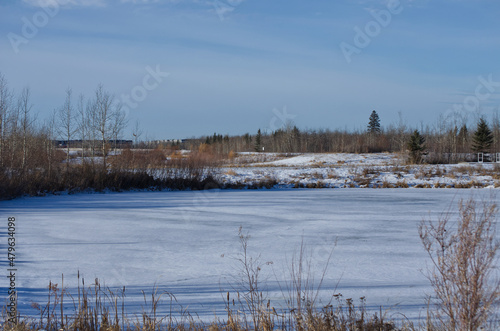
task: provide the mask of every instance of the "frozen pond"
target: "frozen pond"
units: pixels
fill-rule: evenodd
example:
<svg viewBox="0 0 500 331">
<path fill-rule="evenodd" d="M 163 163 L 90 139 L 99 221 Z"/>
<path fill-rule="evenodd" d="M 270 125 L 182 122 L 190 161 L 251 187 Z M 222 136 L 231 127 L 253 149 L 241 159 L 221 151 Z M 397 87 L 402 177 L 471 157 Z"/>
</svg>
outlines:
<svg viewBox="0 0 500 331">
<path fill-rule="evenodd" d="M 321 293 L 321 305 L 326 304 L 334 293 L 342 293 L 344 299 L 366 297 L 367 305 L 376 309 L 381 305 L 398 320 L 400 312 L 413 319 L 425 314 L 425 295 L 433 293 L 423 273 L 429 261 L 418 236 L 417 225 L 424 218 L 435 218 L 472 194 L 489 198 L 489 190 L 415 189 L 325 189 L 321 190 L 286 190 L 179 192 L 143 192 L 54 196 L 0 202 L 0 213 L 4 219 L 4 229 L 0 230 L 2 252 L 6 252 L 7 217 L 15 216 L 17 221 L 16 236 L 18 279 L 20 310 L 22 314 L 32 313 L 31 302 L 45 303 L 49 281 L 60 284 L 63 273 L 65 287 L 76 287 L 78 270 L 89 286 L 97 276 L 106 286 L 116 288 L 126 286 L 128 313 L 132 315 L 141 313 L 143 301 L 141 290 L 150 293 L 155 285 L 174 294 L 179 304 L 191 313 L 207 320 L 224 315 L 223 297 L 238 286 L 240 269 L 237 259 L 240 251 L 238 233 L 240 226 L 251 235 L 249 246 L 251 256 L 261 255 L 263 284 L 273 305 L 278 308 L 283 306 L 283 294 L 277 282 L 289 279 L 289 268 L 294 253 L 304 240 L 316 280 L 320 277 L 331 249 L 337 241 Z M 7 277 L 2 277 L 0 292 L 7 294 Z M 2 258 L 2 272 L 7 273 L 7 258 Z M 168 300 L 162 309 L 169 311 Z"/>
</svg>

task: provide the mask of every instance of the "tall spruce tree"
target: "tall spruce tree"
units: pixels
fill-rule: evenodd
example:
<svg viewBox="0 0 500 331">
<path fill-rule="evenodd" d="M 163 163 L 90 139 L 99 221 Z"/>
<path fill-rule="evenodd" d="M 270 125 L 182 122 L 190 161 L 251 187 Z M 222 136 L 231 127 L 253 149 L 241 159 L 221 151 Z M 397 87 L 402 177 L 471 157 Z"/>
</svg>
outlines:
<svg viewBox="0 0 500 331">
<path fill-rule="evenodd" d="M 379 116 L 375 110 L 373 110 L 369 118 L 369 123 L 367 128 L 368 132 L 369 133 L 373 134 L 377 134 L 381 132 L 380 124 L 380 120 Z"/>
<path fill-rule="evenodd" d="M 255 145 L 255 150 L 256 152 L 260 152 L 261 150 L 261 130 L 259 129 L 256 136 Z"/>
<path fill-rule="evenodd" d="M 411 136 L 407 146 L 410 154 L 410 161 L 413 163 L 420 163 L 422 160 L 422 152 L 424 151 L 425 147 L 424 142 L 425 144 L 425 139 L 420 133 L 418 130 L 415 130 Z"/>
<path fill-rule="evenodd" d="M 489 152 L 494 140 L 493 134 L 489 128 L 487 123 L 485 119 L 481 118 L 477 125 L 477 129 L 473 136 L 472 143 L 472 147 L 473 151 L 480 153 L 481 152 Z"/>
</svg>

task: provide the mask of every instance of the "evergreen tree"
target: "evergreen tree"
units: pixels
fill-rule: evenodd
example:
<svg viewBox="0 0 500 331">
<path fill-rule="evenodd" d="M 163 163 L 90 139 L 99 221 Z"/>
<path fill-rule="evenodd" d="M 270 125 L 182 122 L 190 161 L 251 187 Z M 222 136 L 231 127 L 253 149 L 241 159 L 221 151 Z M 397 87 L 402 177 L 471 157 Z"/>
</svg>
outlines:
<svg viewBox="0 0 500 331">
<path fill-rule="evenodd" d="M 425 147 L 424 142 L 425 144 L 425 138 L 420 134 L 418 130 L 415 130 L 411 136 L 407 146 L 410 154 L 410 161 L 413 163 L 420 163 L 422 159 L 422 152 L 424 151 Z"/>
<path fill-rule="evenodd" d="M 260 152 L 261 150 L 261 130 L 259 129 L 257 133 L 255 144 L 255 150 L 256 152 Z"/>
<path fill-rule="evenodd" d="M 493 135 L 486 122 L 482 117 L 478 124 L 476 132 L 474 134 L 472 142 L 472 147 L 473 151 L 478 152 L 489 152 L 492 144 L 493 144 Z"/>
<path fill-rule="evenodd" d="M 377 113 L 375 110 L 373 110 L 369 118 L 369 123 L 367 129 L 368 129 L 368 133 L 374 133 L 376 134 L 381 132 L 379 115 Z"/>
</svg>

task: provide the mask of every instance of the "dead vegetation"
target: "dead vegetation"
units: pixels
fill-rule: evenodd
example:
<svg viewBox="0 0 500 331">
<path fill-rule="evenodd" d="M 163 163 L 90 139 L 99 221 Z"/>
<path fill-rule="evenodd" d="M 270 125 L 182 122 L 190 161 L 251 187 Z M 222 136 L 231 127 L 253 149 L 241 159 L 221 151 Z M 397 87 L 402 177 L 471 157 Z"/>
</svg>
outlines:
<svg viewBox="0 0 500 331">
<path fill-rule="evenodd" d="M 458 219 L 455 223 L 451 218 L 451 211 L 441 217 L 436 221 L 422 221 L 419 227 L 419 232 L 421 240 L 432 261 L 432 266 L 428 273 L 428 277 L 434 289 L 435 297 L 430 299 L 436 306 L 436 310 L 429 311 L 431 318 L 428 325 L 430 329 L 463 330 L 478 330 L 484 328 L 489 329 L 493 318 L 497 317 L 495 312 L 498 308 L 500 293 L 500 279 L 496 270 L 497 254 L 500 244 L 496 237 L 496 222 L 495 218 L 497 210 L 496 204 L 486 201 L 477 202 L 472 198 L 466 201 L 460 201 L 458 208 Z"/>
</svg>

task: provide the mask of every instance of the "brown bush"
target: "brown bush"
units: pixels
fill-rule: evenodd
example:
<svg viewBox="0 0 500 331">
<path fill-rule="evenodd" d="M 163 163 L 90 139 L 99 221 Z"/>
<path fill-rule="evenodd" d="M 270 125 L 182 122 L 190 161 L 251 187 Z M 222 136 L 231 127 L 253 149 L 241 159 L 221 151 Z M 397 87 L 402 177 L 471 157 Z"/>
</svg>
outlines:
<svg viewBox="0 0 500 331">
<path fill-rule="evenodd" d="M 497 210 L 496 204 L 486 201 L 479 204 L 472 198 L 466 201 L 460 201 L 458 206 L 459 216 L 456 225 L 452 225 L 450 212 L 436 221 L 422 221 L 419 227 L 419 233 L 421 240 L 433 263 L 433 268 L 429 270 L 428 276 L 436 296 L 437 311 L 431 314 L 443 328 L 449 330 L 478 330 L 484 327 L 488 327 L 489 318 L 494 315 L 495 305 L 500 297 L 500 282 L 498 277 L 494 272 L 497 260 L 496 254 L 500 245 L 496 237 L 496 224 L 495 217 Z"/>
</svg>

